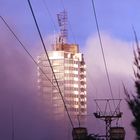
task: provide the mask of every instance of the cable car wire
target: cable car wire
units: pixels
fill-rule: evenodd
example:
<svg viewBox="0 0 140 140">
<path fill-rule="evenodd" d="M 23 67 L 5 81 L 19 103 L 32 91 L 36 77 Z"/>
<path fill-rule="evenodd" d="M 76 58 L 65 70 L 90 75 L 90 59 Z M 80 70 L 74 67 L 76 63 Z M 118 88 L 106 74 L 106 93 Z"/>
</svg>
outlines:
<svg viewBox="0 0 140 140">
<path fill-rule="evenodd" d="M 24 44 L 20 40 L 17 35 L 14 32 L 2 16 L 0 16 L 1 20 L 4 22 L 5 25 L 6 25 L 6 27 L 9 29 L 9 31 L 12 33 L 15 38 L 19 43 L 22 47 L 29 56 L 31 59 L 40 70 L 45 76 L 47 79 L 58 90 L 58 88 L 54 84 L 47 76 L 41 67 L 38 64 L 30 53 L 26 48 Z M 12 132 L 12 139 L 14 137 L 14 133 Z M 71 124 L 74 129 L 74 126 L 73 123 Z M 71 118 L 69 118 L 70 120 Z M 70 116 L 69 116 L 70 117 Z M 71 120 L 72 121 L 72 120 Z"/>
<path fill-rule="evenodd" d="M 97 16 L 96 11 L 94 0 L 91 0 L 92 4 L 93 11 L 95 19 L 97 31 L 98 33 L 99 41 L 102 53 L 104 63 L 105 69 L 106 74 L 109 86 L 110 91 L 112 98 L 113 99 L 114 99 L 113 92 L 110 79 L 108 69 L 106 60 L 103 46 L 101 35 L 99 27 L 98 20 Z M 115 101 L 113 100 L 114 108 L 115 106 Z"/>
<path fill-rule="evenodd" d="M 18 37 L 11 28 L 6 21 L 1 15 L 0 17 L 1 19 L 9 30 L 13 35 L 15 38 L 19 43 L 25 51 L 29 56 L 31 59 L 40 70 L 45 76 L 48 81 L 58 90 L 58 89 L 54 84 L 48 77 L 41 67 L 40 67 L 33 57 L 30 53 L 26 48 L 24 44 L 22 43 Z"/>
<path fill-rule="evenodd" d="M 13 35 L 15 38 L 19 43 L 27 54 L 28 54 L 31 59 L 40 70 L 45 76 L 48 81 L 57 89 L 57 88 L 53 83 L 48 77 L 41 67 L 40 67 L 33 57 L 30 53 L 25 46 L 20 40 L 18 37 L 11 28 L 6 21 L 1 15 L 0 17 L 1 19 L 9 30 Z"/>
<path fill-rule="evenodd" d="M 71 124 L 72 128 L 74 128 L 74 124 L 73 123 L 70 115 L 67 107 L 63 96 L 60 88 L 58 82 L 54 71 L 49 57 L 45 44 L 41 33 L 40 30 L 39 26 L 36 19 L 32 6 L 30 0 L 28 0 L 28 2 L 32 15 L 37 29 L 41 42 L 46 55 L 51 69 L 56 83 L 58 88 L 59 93 L 62 99 L 65 109 Z"/>
</svg>

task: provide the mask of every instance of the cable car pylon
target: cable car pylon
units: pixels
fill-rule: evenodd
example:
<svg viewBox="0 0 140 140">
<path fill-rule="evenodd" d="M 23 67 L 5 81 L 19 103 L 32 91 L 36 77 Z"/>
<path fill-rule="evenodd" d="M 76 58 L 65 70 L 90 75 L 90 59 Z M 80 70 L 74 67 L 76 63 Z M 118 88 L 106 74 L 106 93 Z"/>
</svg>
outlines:
<svg viewBox="0 0 140 140">
<path fill-rule="evenodd" d="M 96 112 L 93 113 L 96 118 L 104 121 L 105 122 L 106 132 L 105 136 L 103 136 L 107 139 L 105 140 L 124 140 L 125 135 L 125 131 L 123 127 L 117 127 L 119 126 L 111 127 L 111 125 L 112 121 L 117 120 L 117 121 L 121 118 L 123 113 L 121 112 L 120 111 L 120 104 L 122 99 L 96 99 L 94 100 L 96 104 Z M 112 102 L 116 101 L 115 102 L 117 101 L 118 103 L 115 109 L 113 110 L 112 106 Z"/>
</svg>

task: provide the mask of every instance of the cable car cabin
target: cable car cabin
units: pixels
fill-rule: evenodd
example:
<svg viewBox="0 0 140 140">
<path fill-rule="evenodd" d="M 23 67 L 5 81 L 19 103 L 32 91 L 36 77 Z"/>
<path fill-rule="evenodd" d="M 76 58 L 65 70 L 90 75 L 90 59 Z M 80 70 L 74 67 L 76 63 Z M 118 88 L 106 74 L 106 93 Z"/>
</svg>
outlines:
<svg viewBox="0 0 140 140">
<path fill-rule="evenodd" d="M 76 127 L 78 128 L 73 128 L 72 132 L 73 140 L 87 140 L 88 134 L 87 129 L 83 127 Z"/>
<path fill-rule="evenodd" d="M 124 140 L 125 138 L 125 131 L 123 127 L 111 127 L 110 130 L 110 140 Z"/>
</svg>

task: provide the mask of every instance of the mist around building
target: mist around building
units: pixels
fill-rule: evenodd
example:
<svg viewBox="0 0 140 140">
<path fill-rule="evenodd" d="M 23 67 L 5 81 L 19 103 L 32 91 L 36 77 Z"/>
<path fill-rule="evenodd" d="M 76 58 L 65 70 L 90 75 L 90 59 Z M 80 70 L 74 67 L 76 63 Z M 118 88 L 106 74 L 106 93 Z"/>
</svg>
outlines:
<svg viewBox="0 0 140 140">
<path fill-rule="evenodd" d="M 53 70 L 51 69 L 49 61 L 45 53 L 43 52 L 37 54 L 36 59 L 39 67 L 36 67 L 24 51 L 20 48 L 17 42 L 7 30 L 3 30 L 3 37 L 1 40 L 0 60 L 2 65 L 0 71 L 1 72 L 0 77 L 1 104 L 0 108 L 1 112 L 1 117 L 0 136 L 3 140 L 7 140 L 12 138 L 20 140 L 39 140 L 53 140 L 57 139 L 68 140 L 72 140 L 72 132 L 73 128 L 70 121 L 59 90 L 58 85 L 64 98 L 65 104 L 67 108 L 74 127 L 83 127 L 87 128 L 89 134 L 105 135 L 105 123 L 95 118 L 93 114 L 96 110 L 96 106 L 94 100 L 95 99 L 110 97 L 110 94 L 104 72 L 103 63 L 95 57 L 100 52 L 92 46 L 98 46 L 98 40 L 96 35 L 90 37 L 87 41 L 87 45 L 86 50 L 83 51 L 79 45 L 75 43 L 70 43 L 68 40 L 68 33 L 66 29 L 67 25 L 66 21 L 67 17 L 63 18 L 59 17 L 64 15 L 62 11 L 58 16 L 60 31 L 57 35 L 54 36 L 54 41 L 50 46 L 51 50 L 48 50 L 48 54 Z M 117 40 L 102 32 L 107 51 L 112 54 L 112 58 L 106 57 L 113 66 L 109 66 L 111 80 L 115 93 L 115 98 L 124 98 L 124 96 L 119 94 L 123 93 L 120 84 L 120 79 L 123 79 L 124 82 L 128 82 L 129 87 L 132 89 L 133 83 L 128 81 L 129 77 L 132 73 L 125 61 L 132 60 L 132 55 L 131 50 L 127 47 L 131 44 Z M 134 137 L 133 131 L 130 125 L 132 117 L 126 105 L 123 101 L 122 109 L 124 113 L 122 120 L 113 122 L 112 126 L 124 127 L 127 135 L 126 139 Z M 122 46 L 122 54 L 116 51 L 112 51 L 115 43 L 115 48 Z M 129 55 L 124 56 L 123 52 L 129 52 Z M 106 103 L 101 106 L 104 111 Z M 114 107 L 112 102 L 111 108 L 113 111 Z M 115 64 L 120 63 L 120 68 Z M 96 78 L 96 82 L 92 80 Z M 96 62 L 93 65 L 92 61 Z M 132 135 L 129 132 L 131 129 Z M 112 64 L 113 63 L 110 61 L 117 62 Z M 55 77 L 56 76 L 57 81 L 56 83 Z M 120 92 L 118 89 L 119 86 Z M 119 102 L 114 103 L 118 104 Z M 54 71 L 55 76 L 53 74 Z"/>
</svg>

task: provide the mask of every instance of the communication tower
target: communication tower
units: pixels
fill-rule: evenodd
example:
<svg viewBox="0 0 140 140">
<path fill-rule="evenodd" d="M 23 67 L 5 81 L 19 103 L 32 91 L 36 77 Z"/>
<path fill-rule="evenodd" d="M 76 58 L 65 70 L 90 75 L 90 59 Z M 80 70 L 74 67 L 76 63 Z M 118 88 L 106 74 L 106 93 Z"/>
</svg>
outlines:
<svg viewBox="0 0 140 140">
<path fill-rule="evenodd" d="M 60 29 L 59 43 L 66 44 L 68 39 L 68 31 L 67 27 L 68 23 L 67 24 L 68 18 L 67 13 L 65 10 L 63 11 L 58 14 L 57 15 L 58 22 Z"/>
</svg>

